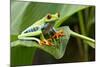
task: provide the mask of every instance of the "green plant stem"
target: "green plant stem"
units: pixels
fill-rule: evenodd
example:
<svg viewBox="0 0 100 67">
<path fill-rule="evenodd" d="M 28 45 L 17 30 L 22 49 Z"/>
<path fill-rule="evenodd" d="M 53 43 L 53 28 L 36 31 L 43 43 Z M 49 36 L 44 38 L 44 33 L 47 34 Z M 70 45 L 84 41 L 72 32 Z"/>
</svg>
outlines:
<svg viewBox="0 0 100 67">
<path fill-rule="evenodd" d="M 82 35 L 86 35 L 85 31 L 86 33 L 84 22 L 82 11 L 80 11 L 78 12 L 79 20 L 79 24 L 81 32 Z M 84 49 L 84 60 L 87 61 L 88 61 L 88 46 L 87 46 L 85 41 L 83 39 Z"/>
<path fill-rule="evenodd" d="M 77 34 L 79 33 L 73 32 L 71 29 L 70 31 L 71 35 L 77 37 L 78 37 L 84 40 L 91 42 L 95 44 L 95 40 L 90 38 L 83 35 Z"/>
<path fill-rule="evenodd" d="M 84 57 L 84 53 L 82 47 L 83 49 L 83 46 L 79 44 L 82 44 L 81 39 L 77 37 L 76 38 L 78 47 L 80 54 L 80 59 L 82 62 L 84 58 L 82 57 Z M 78 25 L 75 25 L 74 27 L 74 31 L 77 32 L 79 32 Z"/>
<path fill-rule="evenodd" d="M 81 31 L 82 34 L 85 35 L 85 29 L 83 19 L 82 12 L 78 12 L 79 19 L 80 23 L 79 23 Z"/>
</svg>

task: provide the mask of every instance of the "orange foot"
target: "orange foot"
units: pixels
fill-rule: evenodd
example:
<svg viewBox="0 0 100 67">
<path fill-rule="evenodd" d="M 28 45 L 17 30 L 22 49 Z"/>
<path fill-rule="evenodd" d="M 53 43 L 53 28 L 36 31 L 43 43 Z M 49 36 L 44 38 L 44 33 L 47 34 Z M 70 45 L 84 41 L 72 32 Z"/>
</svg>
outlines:
<svg viewBox="0 0 100 67">
<path fill-rule="evenodd" d="M 53 45 L 50 41 L 52 40 L 50 39 L 46 39 L 48 40 L 45 39 L 43 40 L 41 40 L 40 43 L 41 45 L 45 45 L 52 46 Z"/>
<path fill-rule="evenodd" d="M 57 32 L 51 37 L 54 39 L 58 39 L 63 36 L 64 36 L 64 34 L 63 30 L 61 30 Z"/>
</svg>

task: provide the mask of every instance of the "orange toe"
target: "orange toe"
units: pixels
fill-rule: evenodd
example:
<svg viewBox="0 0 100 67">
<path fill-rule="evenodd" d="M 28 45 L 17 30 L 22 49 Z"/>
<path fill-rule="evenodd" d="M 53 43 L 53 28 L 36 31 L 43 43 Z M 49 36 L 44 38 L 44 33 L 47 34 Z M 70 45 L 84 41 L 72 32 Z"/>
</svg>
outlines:
<svg viewBox="0 0 100 67">
<path fill-rule="evenodd" d="M 64 36 L 63 30 L 61 30 L 59 31 L 52 36 L 52 38 L 57 39 L 58 39 L 63 36 Z"/>
</svg>

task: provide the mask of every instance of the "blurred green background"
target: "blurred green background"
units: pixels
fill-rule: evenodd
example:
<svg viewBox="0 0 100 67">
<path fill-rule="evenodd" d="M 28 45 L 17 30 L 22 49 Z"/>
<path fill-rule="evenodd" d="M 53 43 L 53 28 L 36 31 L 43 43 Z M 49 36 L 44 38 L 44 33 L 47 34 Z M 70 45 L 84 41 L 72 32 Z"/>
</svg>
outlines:
<svg viewBox="0 0 100 67">
<path fill-rule="evenodd" d="M 11 43 L 19 39 L 16 37 L 25 29 L 31 25 L 36 21 L 40 19 L 46 15 L 48 13 L 53 13 L 60 12 L 61 17 L 60 18 L 55 25 L 56 29 L 57 28 L 64 26 L 69 26 L 71 30 L 75 31 L 76 32 L 89 37 L 95 39 L 95 6 L 89 5 L 82 5 L 70 4 L 66 4 L 48 3 L 30 2 L 13 1 L 13 0 L 11 2 L 11 29 Z M 66 47 L 66 50 L 63 57 L 59 59 L 54 58 L 52 55 L 47 52 L 46 52 L 41 49 L 34 47 L 35 48 L 29 47 L 21 46 L 17 46 L 13 47 L 11 44 L 11 65 L 24 65 L 47 64 L 64 63 L 80 62 L 93 61 L 95 60 L 95 49 L 87 45 L 92 43 L 88 43 L 78 38 L 72 37 L 70 37 L 69 41 Z M 17 45 L 19 44 L 18 42 Z M 26 45 L 28 44 L 27 42 Z"/>
</svg>

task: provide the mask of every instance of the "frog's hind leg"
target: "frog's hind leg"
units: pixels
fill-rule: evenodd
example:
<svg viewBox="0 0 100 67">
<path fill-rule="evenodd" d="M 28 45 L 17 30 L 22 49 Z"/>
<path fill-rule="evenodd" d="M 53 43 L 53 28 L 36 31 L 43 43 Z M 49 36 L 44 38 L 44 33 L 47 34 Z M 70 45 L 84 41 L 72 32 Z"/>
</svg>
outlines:
<svg viewBox="0 0 100 67">
<path fill-rule="evenodd" d="M 40 39 L 33 37 L 19 37 L 20 40 L 31 40 L 32 41 L 33 40 L 39 43 L 40 43 Z"/>
</svg>

